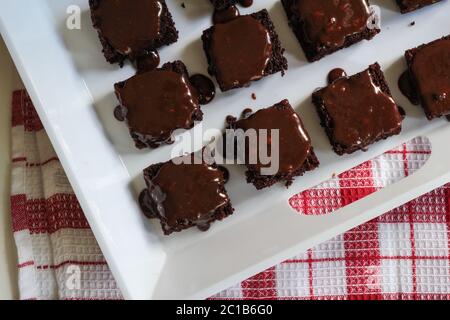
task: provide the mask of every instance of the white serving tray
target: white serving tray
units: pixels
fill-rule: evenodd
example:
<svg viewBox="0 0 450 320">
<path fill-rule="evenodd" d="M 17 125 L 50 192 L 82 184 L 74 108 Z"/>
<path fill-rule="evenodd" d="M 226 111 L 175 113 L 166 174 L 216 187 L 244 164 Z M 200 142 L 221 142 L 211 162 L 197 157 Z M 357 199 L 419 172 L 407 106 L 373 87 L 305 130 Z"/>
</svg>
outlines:
<svg viewBox="0 0 450 320">
<path fill-rule="evenodd" d="M 251 8 L 240 10 L 245 13 L 267 8 L 274 22 L 289 61 L 289 70 L 284 78 L 279 74 L 267 78 L 247 88 L 218 95 L 212 104 L 204 107 L 204 128 L 222 127 L 227 114 L 239 115 L 245 107 L 262 108 L 287 98 L 302 117 L 310 133 L 321 164 L 320 169 L 299 178 L 288 191 L 281 185 L 259 192 L 244 182 L 244 168 L 238 167 L 231 168 L 231 179 L 227 187 L 236 210 L 233 216 L 214 224 L 206 234 L 193 229 L 167 237 L 163 236 L 157 222 L 150 222 L 142 216 L 136 202 L 137 193 L 144 186 L 140 171 L 149 164 L 169 159 L 171 148 L 165 147 L 151 151 L 136 151 L 125 126 L 113 119 L 113 109 L 117 104 L 113 91 L 113 84 L 132 75 L 134 70 L 128 65 L 122 69 L 105 62 L 96 33 L 91 26 L 87 0 L 0 0 L 0 30 L 83 208 L 98 241 L 125 297 L 136 299 L 167 298 L 205 298 L 277 263 L 360 224 L 450 181 L 449 123 L 444 120 L 427 121 L 421 109 L 411 105 L 399 92 L 396 85 L 398 77 L 405 68 L 403 51 L 450 33 L 450 2 L 444 2 L 408 15 L 400 15 L 394 1 L 371 1 L 381 6 L 382 33 L 370 42 L 363 42 L 312 64 L 307 62 L 289 27 L 279 0 L 257 0 Z M 402 134 L 372 146 L 368 152 L 339 157 L 333 153 L 309 98 L 316 87 L 325 85 L 327 72 L 336 66 L 343 67 L 351 74 L 362 70 L 375 61 L 381 63 L 396 100 L 408 111 Z M 293 195 L 353 167 L 418 135 L 427 136 L 433 144 L 433 152 L 427 164 L 416 174 L 331 214 L 324 216 L 302 216 L 293 211 L 286 201 Z M 200 40 L 201 31 L 210 26 L 212 10 L 206 0 L 166 0 L 181 33 L 179 42 L 160 51 L 162 62 L 180 59 L 186 63 L 190 72 L 206 73 L 207 66 Z M 82 30 L 66 29 L 67 6 L 79 5 L 82 11 Z M 251 93 L 256 93 L 257 101 L 251 99 Z M 410 21 L 417 21 L 414 27 L 409 26 Z M 180 8 L 183 1 L 187 9 Z"/>
</svg>

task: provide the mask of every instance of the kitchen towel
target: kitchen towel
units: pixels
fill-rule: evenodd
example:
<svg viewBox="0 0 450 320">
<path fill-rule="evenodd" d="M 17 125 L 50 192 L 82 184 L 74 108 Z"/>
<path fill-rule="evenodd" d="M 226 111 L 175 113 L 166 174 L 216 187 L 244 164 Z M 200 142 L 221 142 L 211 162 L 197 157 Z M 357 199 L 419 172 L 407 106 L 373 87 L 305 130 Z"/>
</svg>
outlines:
<svg viewBox="0 0 450 320">
<path fill-rule="evenodd" d="M 450 183 L 337 237 L 296 256 L 215 295 L 212 299 L 450 299 L 450 234 Z M 13 93 L 12 141 L 13 147 L 11 201 L 14 235 L 18 251 L 19 286 L 21 299 L 123 299 L 92 232 L 27 93 L 22 90 Z M 403 145 L 290 199 L 291 206 L 300 214 L 327 214 L 414 173 L 426 162 L 432 152 L 428 140 L 419 137 Z"/>
</svg>

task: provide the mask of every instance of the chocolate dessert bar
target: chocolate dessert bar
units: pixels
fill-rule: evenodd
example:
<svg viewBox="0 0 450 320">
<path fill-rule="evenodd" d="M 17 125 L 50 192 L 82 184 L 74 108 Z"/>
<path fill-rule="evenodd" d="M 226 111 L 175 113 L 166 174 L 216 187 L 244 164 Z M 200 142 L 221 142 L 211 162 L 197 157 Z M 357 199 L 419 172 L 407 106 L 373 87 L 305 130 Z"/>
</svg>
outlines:
<svg viewBox="0 0 450 320">
<path fill-rule="evenodd" d="M 199 154 L 193 154 L 174 159 L 167 162 L 153 165 L 144 170 L 144 176 L 147 187 L 140 195 L 140 205 L 146 216 L 159 219 L 163 230 L 166 235 L 196 226 L 202 231 L 208 230 L 212 222 L 223 219 L 232 214 L 234 210 L 225 188 L 226 179 L 224 170 L 212 161 L 205 161 L 205 159 L 195 159 Z"/>
<path fill-rule="evenodd" d="M 345 1 L 339 0 L 281 0 L 287 15 L 291 27 L 302 47 L 308 60 L 311 62 L 319 60 L 325 56 L 364 40 L 371 40 L 380 30 L 376 24 L 376 18 L 370 9 L 368 0 L 349 0 Z"/>
<path fill-rule="evenodd" d="M 394 101 L 379 64 L 375 63 L 364 71 L 349 77 L 343 76 L 333 80 L 327 87 L 320 89 L 313 94 L 313 101 L 321 120 L 321 124 L 325 129 L 334 150 L 338 155 L 349 154 L 359 150 L 366 150 L 368 146 L 378 141 L 400 133 L 402 128 L 403 113 Z"/>
<path fill-rule="evenodd" d="M 191 129 L 196 121 L 201 121 L 203 117 L 197 91 L 189 81 L 189 76 L 185 66 L 180 60 L 171 63 L 167 63 L 160 68 L 150 71 L 138 74 L 125 81 L 115 84 L 115 91 L 121 106 L 122 116 L 126 121 L 137 148 L 141 149 L 147 147 L 156 148 L 164 144 L 171 144 L 173 140 L 172 133 L 178 129 Z"/>
<path fill-rule="evenodd" d="M 411 88 L 409 96 L 412 103 L 422 105 L 426 115 L 429 120 L 440 117 L 450 115 L 450 36 L 445 37 L 409 50 L 405 52 L 405 58 L 408 66 L 408 70 L 406 74 Z"/>
<path fill-rule="evenodd" d="M 209 73 L 216 78 L 222 91 L 226 91 L 247 86 L 253 81 L 259 80 L 269 75 L 287 70 L 287 60 L 283 55 L 284 49 L 282 48 L 267 10 L 262 10 L 253 14 L 240 16 L 224 23 L 217 24 L 204 31 L 202 37 L 204 49 L 209 63 Z"/>
<path fill-rule="evenodd" d="M 239 141 L 237 141 L 237 150 L 244 149 L 242 153 L 237 153 L 245 156 L 244 162 L 247 168 L 246 176 L 248 183 L 252 183 L 258 190 L 271 186 L 278 182 L 283 182 L 288 186 L 292 183 L 295 177 L 302 176 L 305 172 L 313 170 L 319 166 L 319 162 L 314 152 L 309 135 L 304 127 L 301 119 L 291 106 L 288 100 L 284 100 L 271 107 L 263 109 L 251 114 L 246 112 L 243 119 L 237 119 L 233 118 L 229 119 L 229 128 L 236 130 L 241 129 L 245 134 L 249 130 L 255 130 L 258 138 L 257 142 L 252 145 L 250 141 L 244 140 L 239 140 L 246 145 L 241 147 Z M 269 164 L 262 162 L 258 152 L 263 148 L 269 151 L 274 143 L 275 135 L 269 131 L 274 129 L 278 130 L 278 154 L 271 154 L 271 157 L 277 157 L 278 169 L 274 174 L 264 174 L 263 169 L 275 164 L 273 162 Z M 260 130 L 268 130 L 266 142 L 261 141 Z M 249 155 L 257 155 L 252 163 L 252 157 Z"/>
<path fill-rule="evenodd" d="M 122 0 L 89 0 L 92 21 L 94 26 L 97 30 L 103 48 L 103 52 L 107 61 L 111 63 L 118 63 L 122 65 L 125 59 L 135 60 L 140 57 L 165 45 L 171 44 L 177 41 L 178 35 L 174 22 L 166 4 L 166 0 L 142 0 L 138 1 Z"/>
</svg>

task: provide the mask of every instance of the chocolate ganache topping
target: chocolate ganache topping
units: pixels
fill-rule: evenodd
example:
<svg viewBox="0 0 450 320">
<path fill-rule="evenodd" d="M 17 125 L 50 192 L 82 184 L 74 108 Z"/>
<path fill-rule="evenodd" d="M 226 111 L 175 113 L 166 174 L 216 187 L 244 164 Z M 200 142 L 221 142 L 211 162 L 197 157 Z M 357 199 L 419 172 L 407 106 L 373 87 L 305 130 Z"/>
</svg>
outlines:
<svg viewBox="0 0 450 320">
<path fill-rule="evenodd" d="M 194 221 L 203 220 L 207 221 L 214 212 L 220 207 L 230 201 L 225 191 L 224 186 L 225 180 L 224 173 L 219 167 L 215 167 L 204 163 L 200 164 L 175 164 L 172 160 L 162 165 L 157 174 L 151 181 L 147 181 L 148 185 L 148 194 L 154 204 L 157 215 L 165 219 L 170 227 L 186 220 Z"/>
<path fill-rule="evenodd" d="M 102 32 L 102 34 L 113 47 L 122 54 L 127 55 L 141 51 L 147 47 L 159 36 L 160 30 L 160 19 L 162 11 L 162 5 L 160 1 L 154 0 L 142 0 L 138 1 L 122 0 L 111 0 L 107 1 L 100 1 L 98 7 L 95 11 L 98 26 Z"/>
<path fill-rule="evenodd" d="M 367 70 L 350 77 L 339 78 L 327 87 L 321 90 L 321 97 L 333 124 L 333 134 L 336 142 L 346 146 L 351 146 L 361 144 L 365 145 L 394 130 L 400 126 L 403 119 L 394 100 L 390 96 L 385 93 L 374 83 L 369 70 Z"/>
<path fill-rule="evenodd" d="M 413 81 L 420 93 L 422 103 L 424 108 L 428 109 L 430 114 L 437 115 L 443 115 L 450 114 L 450 40 L 446 39 L 442 39 L 429 44 L 420 49 L 415 55 L 410 68 L 413 77 Z"/>
<path fill-rule="evenodd" d="M 246 118 L 237 121 L 235 125 L 236 129 L 241 129 L 245 131 L 251 129 L 256 129 L 259 138 L 259 129 L 268 129 L 267 135 L 268 139 L 267 144 L 267 149 L 269 153 L 271 149 L 272 137 L 270 129 L 279 129 L 279 169 L 278 173 L 290 173 L 296 170 L 302 166 L 309 154 L 311 147 L 311 141 L 309 136 L 303 126 L 301 119 L 288 104 L 287 100 L 283 100 L 280 104 L 270 108 L 260 110 L 251 115 L 246 115 Z M 250 146 L 246 145 L 246 157 L 248 162 L 250 153 L 259 153 L 258 148 L 262 148 L 259 143 L 255 146 Z M 258 156 L 258 163 L 249 165 L 255 165 L 255 168 L 259 169 L 270 166 L 261 164 Z"/>
<path fill-rule="evenodd" d="M 293 5 L 295 6 L 293 10 L 304 23 L 303 28 L 304 33 L 311 43 L 319 43 L 323 46 L 331 48 L 339 47 L 343 45 L 347 36 L 361 32 L 366 29 L 368 21 L 371 16 L 366 0 L 296 0 Z"/>
<path fill-rule="evenodd" d="M 165 136 L 170 137 L 171 132 L 177 128 L 190 128 L 193 116 L 200 108 L 197 94 L 188 81 L 183 75 L 172 71 L 156 70 L 136 75 L 120 85 L 116 86 L 116 90 L 118 97 L 122 104 L 126 109 L 126 118 L 131 129 L 139 133 L 154 136 Z"/>
<path fill-rule="evenodd" d="M 212 54 L 217 70 L 217 77 L 221 79 L 227 90 L 237 86 L 243 86 L 247 85 L 252 81 L 257 80 L 263 77 L 265 72 L 266 67 L 272 55 L 272 46 L 270 36 L 268 31 L 262 23 L 250 16 L 240 16 L 228 22 L 215 25 L 212 37 Z"/>
</svg>

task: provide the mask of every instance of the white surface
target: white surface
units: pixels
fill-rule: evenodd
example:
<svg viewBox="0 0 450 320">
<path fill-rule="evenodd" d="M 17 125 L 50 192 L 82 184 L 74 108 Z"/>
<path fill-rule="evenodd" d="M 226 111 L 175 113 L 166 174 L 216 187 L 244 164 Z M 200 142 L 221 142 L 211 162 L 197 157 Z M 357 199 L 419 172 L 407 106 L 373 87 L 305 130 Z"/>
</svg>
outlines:
<svg viewBox="0 0 450 320">
<path fill-rule="evenodd" d="M 11 133 L 11 101 L 12 91 L 16 86 L 16 82 L 17 74 L 1 37 L 0 38 L 0 198 L 0 296 L 0 300 L 5 299 L 14 299 L 18 298 L 17 278 L 17 254 L 12 233 L 11 223 L 10 202 L 10 157 L 11 141 L 10 137 Z"/>
<path fill-rule="evenodd" d="M 132 75 L 131 66 L 120 69 L 105 62 L 96 34 L 91 26 L 86 0 L 38 1 L 4 1 L 0 17 L 0 27 L 17 66 L 112 270 L 126 298 L 203 298 L 334 236 L 408 201 L 450 180 L 448 141 L 450 127 L 445 120 L 427 121 L 419 108 L 411 106 L 399 93 L 395 84 L 404 66 L 402 58 L 404 50 L 444 35 L 443 30 L 450 30 L 449 1 L 406 16 L 400 16 L 393 2 L 373 1 L 382 4 L 383 32 L 373 40 L 362 43 L 312 64 L 307 63 L 287 23 L 285 15 L 278 0 L 261 0 L 245 12 L 256 11 L 265 7 L 269 10 L 287 53 L 290 66 L 286 76 L 275 75 L 254 84 L 249 88 L 218 95 L 215 101 L 205 108 L 204 128 L 222 127 L 227 114 L 239 115 L 246 106 L 257 108 L 269 106 L 287 97 L 302 117 L 310 133 L 321 164 L 321 168 L 298 179 L 288 191 L 280 185 L 258 193 L 244 181 L 244 169 L 240 167 L 231 168 L 231 180 L 227 187 L 236 210 L 233 216 L 213 226 L 207 234 L 191 230 L 168 237 L 163 236 L 157 223 L 145 220 L 136 205 L 135 197 L 144 184 L 139 174 L 146 165 L 169 159 L 170 147 L 138 152 L 134 148 L 124 124 L 114 120 L 112 113 L 117 102 L 113 94 L 113 84 Z M 350 74 L 359 71 L 378 60 L 385 71 L 395 97 L 408 113 L 402 134 L 371 147 L 369 152 L 339 158 L 333 153 L 310 102 L 310 96 L 315 88 L 324 85 L 327 72 L 335 66 L 344 67 Z M 286 203 L 290 196 L 373 157 L 420 134 L 428 136 L 434 145 L 433 155 L 421 171 L 397 184 L 327 216 L 311 217 L 297 215 Z M 211 8 L 204 0 L 188 1 L 186 10 L 181 8 L 181 0 L 168 0 L 168 4 L 180 31 L 180 42 L 160 51 L 163 62 L 181 58 L 192 72 L 206 72 L 206 63 L 199 39 L 202 31 L 210 26 Z M 82 9 L 82 29 L 70 31 L 65 28 L 66 7 L 77 3 Z M 252 101 L 250 97 L 255 91 L 258 101 Z M 415 28 L 408 25 L 413 19 L 417 22 Z"/>
</svg>

